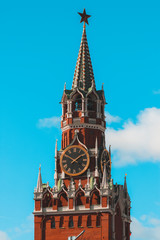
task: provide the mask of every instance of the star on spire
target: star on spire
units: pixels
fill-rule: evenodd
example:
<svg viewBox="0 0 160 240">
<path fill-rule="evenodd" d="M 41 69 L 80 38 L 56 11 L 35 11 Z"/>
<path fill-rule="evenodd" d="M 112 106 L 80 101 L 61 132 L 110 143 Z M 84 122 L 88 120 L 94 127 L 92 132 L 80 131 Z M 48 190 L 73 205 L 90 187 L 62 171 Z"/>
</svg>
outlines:
<svg viewBox="0 0 160 240">
<path fill-rule="evenodd" d="M 83 22 L 85 23 L 83 24 L 87 23 L 89 26 L 88 19 L 90 16 L 91 18 L 91 15 L 87 15 L 84 7 L 83 13 L 79 13 L 79 12 L 77 13 L 81 16 L 81 20 L 80 23 Z"/>
</svg>

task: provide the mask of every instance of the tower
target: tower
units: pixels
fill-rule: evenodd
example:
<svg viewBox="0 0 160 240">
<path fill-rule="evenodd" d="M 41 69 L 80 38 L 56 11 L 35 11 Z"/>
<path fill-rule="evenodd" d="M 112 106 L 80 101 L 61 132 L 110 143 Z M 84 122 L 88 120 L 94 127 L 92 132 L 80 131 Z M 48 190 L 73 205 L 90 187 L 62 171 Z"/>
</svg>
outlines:
<svg viewBox="0 0 160 240">
<path fill-rule="evenodd" d="M 62 132 L 61 149 L 58 151 L 57 140 L 55 146 L 55 170 L 54 177 L 55 183 L 53 187 L 42 183 L 41 168 L 39 168 L 38 182 L 34 192 L 35 207 L 34 212 L 34 222 L 35 240 L 67 240 L 71 236 L 76 236 L 84 230 L 84 233 L 78 238 L 85 240 L 130 240 L 130 198 L 127 190 L 126 175 L 124 185 L 114 184 L 111 175 L 111 147 L 107 150 L 105 144 L 105 132 L 106 126 L 104 110 L 106 102 L 103 87 L 101 90 L 97 90 L 88 46 L 85 23 L 88 23 L 89 14 L 87 15 L 84 8 L 83 13 L 79 13 L 82 17 L 81 22 L 84 22 L 82 37 L 77 61 L 72 86 L 72 88 L 68 90 L 65 85 L 61 101 L 62 108 L 61 127 Z"/>
</svg>

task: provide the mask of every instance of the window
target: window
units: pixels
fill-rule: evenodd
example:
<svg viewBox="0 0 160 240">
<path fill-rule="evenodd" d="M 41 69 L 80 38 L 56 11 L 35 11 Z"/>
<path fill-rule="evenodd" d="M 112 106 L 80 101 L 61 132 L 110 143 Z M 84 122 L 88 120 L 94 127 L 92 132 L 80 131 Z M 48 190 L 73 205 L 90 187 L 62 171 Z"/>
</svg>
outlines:
<svg viewBox="0 0 160 240">
<path fill-rule="evenodd" d="M 88 99 L 87 109 L 93 111 L 94 109 L 94 102 L 90 99 Z"/>
<path fill-rule="evenodd" d="M 78 219 L 78 227 L 82 227 L 82 216 L 79 216 Z"/>
<path fill-rule="evenodd" d="M 68 206 L 68 200 L 67 196 L 65 192 L 61 192 L 60 196 L 59 197 L 58 203 L 58 207 L 63 207 Z"/>
<path fill-rule="evenodd" d="M 97 215 L 96 220 L 96 227 L 100 227 L 101 225 L 101 216 L 99 215 Z"/>
<path fill-rule="evenodd" d="M 79 191 L 76 197 L 76 206 L 85 205 L 85 199 L 84 192 L 80 191 L 80 193 Z"/>
<path fill-rule="evenodd" d="M 51 223 L 51 229 L 54 229 L 55 227 L 55 220 L 56 219 L 52 218 Z"/>
<path fill-rule="evenodd" d="M 59 227 L 62 228 L 64 227 L 64 219 L 62 215 L 60 218 L 60 222 Z"/>
<path fill-rule="evenodd" d="M 43 208 L 50 207 L 52 207 L 52 199 L 49 193 L 46 193 L 43 200 Z"/>
<path fill-rule="evenodd" d="M 71 215 L 69 218 L 69 228 L 73 228 L 74 227 L 73 218 Z"/>
<path fill-rule="evenodd" d="M 98 191 L 94 191 L 92 195 L 91 201 L 91 205 L 99 205 L 100 203 L 100 199 L 99 192 Z"/>
<path fill-rule="evenodd" d="M 75 111 L 81 110 L 82 108 L 82 106 L 81 99 L 77 99 L 75 102 Z"/>
<path fill-rule="evenodd" d="M 92 223 L 91 222 L 91 215 L 89 215 L 87 219 L 87 227 L 91 227 Z"/>
</svg>

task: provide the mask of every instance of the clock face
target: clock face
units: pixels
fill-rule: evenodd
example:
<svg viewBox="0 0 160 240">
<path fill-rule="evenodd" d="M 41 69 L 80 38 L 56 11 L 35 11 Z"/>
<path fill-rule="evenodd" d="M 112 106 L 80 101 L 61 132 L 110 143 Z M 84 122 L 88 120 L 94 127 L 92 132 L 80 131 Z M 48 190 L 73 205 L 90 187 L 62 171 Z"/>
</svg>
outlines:
<svg viewBox="0 0 160 240">
<path fill-rule="evenodd" d="M 101 169 L 103 173 L 104 165 L 105 163 L 106 165 L 106 167 L 108 176 L 110 176 L 111 170 L 111 160 L 109 152 L 105 149 L 104 149 L 101 156 Z"/>
<path fill-rule="evenodd" d="M 86 171 L 87 167 L 88 169 L 89 163 L 90 161 L 88 152 L 82 147 L 78 145 L 74 145 L 65 149 L 61 156 L 60 161 L 61 169 L 67 174 L 71 176 L 76 176 L 81 174 Z"/>
</svg>

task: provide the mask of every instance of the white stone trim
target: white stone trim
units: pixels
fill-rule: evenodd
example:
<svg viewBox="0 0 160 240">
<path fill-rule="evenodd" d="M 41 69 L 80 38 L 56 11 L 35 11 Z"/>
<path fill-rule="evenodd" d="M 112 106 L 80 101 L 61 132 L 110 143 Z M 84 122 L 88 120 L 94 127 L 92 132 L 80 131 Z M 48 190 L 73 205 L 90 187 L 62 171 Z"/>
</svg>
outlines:
<svg viewBox="0 0 160 240">
<path fill-rule="evenodd" d="M 82 123 L 76 124 L 72 123 L 74 124 L 68 124 L 68 125 L 61 128 L 62 129 L 62 133 L 63 132 L 70 129 L 81 128 L 82 128 L 97 129 L 103 132 L 105 131 L 105 127 L 104 127 L 101 125 L 96 124 Z"/>
</svg>

